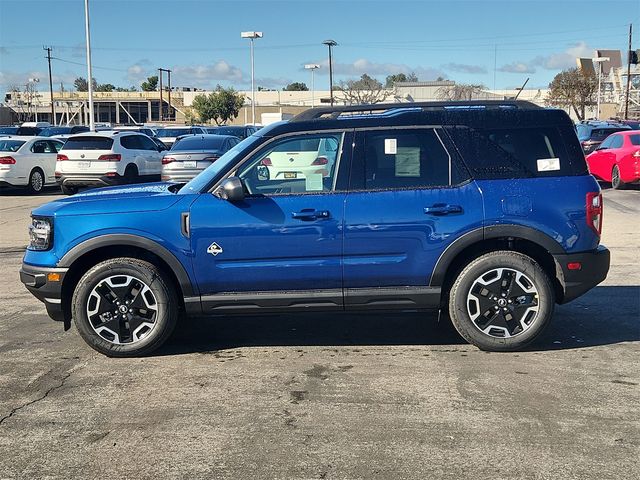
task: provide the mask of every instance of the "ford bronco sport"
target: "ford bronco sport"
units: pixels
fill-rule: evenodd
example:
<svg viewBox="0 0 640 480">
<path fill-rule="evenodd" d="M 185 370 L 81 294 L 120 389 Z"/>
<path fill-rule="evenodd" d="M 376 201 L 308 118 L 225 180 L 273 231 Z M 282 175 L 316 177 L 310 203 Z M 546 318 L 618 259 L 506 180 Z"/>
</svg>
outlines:
<svg viewBox="0 0 640 480">
<path fill-rule="evenodd" d="M 72 320 L 89 346 L 109 356 L 143 355 L 159 347 L 172 332 L 180 315 L 215 315 L 325 311 L 439 309 L 448 314 L 461 336 L 483 350 L 502 351 L 521 349 L 536 338 L 552 318 L 555 303 L 569 302 L 603 281 L 609 269 L 609 251 L 600 244 L 603 208 L 599 186 L 589 172 L 572 123 L 564 111 L 544 109 L 523 101 L 445 102 L 314 108 L 287 122 L 270 125 L 244 140 L 186 185 L 161 183 L 100 189 L 51 202 L 33 210 L 29 244 L 20 273 L 23 284 L 46 305 L 49 315 L 69 328 Z M 296 148 L 305 143 L 326 144 L 316 168 L 300 170 L 295 164 Z M 265 161 L 274 154 L 291 153 L 291 172 L 282 158 L 276 176 Z"/>
</svg>

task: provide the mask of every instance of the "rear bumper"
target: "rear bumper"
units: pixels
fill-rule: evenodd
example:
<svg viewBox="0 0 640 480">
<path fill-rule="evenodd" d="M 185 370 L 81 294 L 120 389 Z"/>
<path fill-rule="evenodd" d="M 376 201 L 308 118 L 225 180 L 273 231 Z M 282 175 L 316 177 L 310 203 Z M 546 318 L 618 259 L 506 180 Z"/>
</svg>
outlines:
<svg viewBox="0 0 640 480">
<path fill-rule="evenodd" d="M 72 174 L 61 173 L 57 172 L 55 177 L 57 184 L 72 187 L 95 186 L 110 186 L 123 184 L 125 178 L 117 174 L 112 175 L 84 173 Z"/>
<path fill-rule="evenodd" d="M 64 319 L 62 304 L 62 287 L 64 278 L 68 271 L 68 268 L 62 268 L 42 267 L 30 265 L 23 263 L 20 272 L 20 280 L 25 286 L 36 298 L 44 303 L 46 307 L 48 315 L 53 319 L 57 321 L 63 321 Z M 60 280 L 56 281 L 49 281 L 49 274 L 53 273 L 58 274 Z"/>
<path fill-rule="evenodd" d="M 166 169 L 162 171 L 161 177 L 161 181 L 167 181 L 174 182 L 178 183 L 187 182 L 194 178 L 205 169 L 176 169 L 174 170 Z"/>
<path fill-rule="evenodd" d="M 610 265 L 610 253 L 608 249 L 601 245 L 597 249 L 592 251 L 573 254 L 559 255 L 554 255 L 558 271 L 557 275 L 563 289 L 564 293 L 563 297 L 559 303 L 567 303 L 582 295 L 606 279 Z M 580 269 L 570 270 L 568 266 L 570 264 L 580 264 Z"/>
</svg>

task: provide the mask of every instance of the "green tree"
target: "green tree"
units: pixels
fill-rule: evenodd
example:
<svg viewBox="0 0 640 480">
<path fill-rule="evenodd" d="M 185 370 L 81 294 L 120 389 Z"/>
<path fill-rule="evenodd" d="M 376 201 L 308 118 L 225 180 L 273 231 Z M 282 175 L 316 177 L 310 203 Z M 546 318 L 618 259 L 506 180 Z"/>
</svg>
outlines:
<svg viewBox="0 0 640 480">
<path fill-rule="evenodd" d="M 587 74 L 577 67 L 559 72 L 553 79 L 549 85 L 549 91 L 546 101 L 547 105 L 565 108 L 572 108 L 579 120 L 584 120 L 586 107 L 594 104 L 594 98 L 597 91 L 597 80 L 595 75 Z"/>
<path fill-rule="evenodd" d="M 289 84 L 284 88 L 282 89 L 285 91 L 308 91 L 309 89 L 305 83 L 301 82 L 294 82 Z"/>
<path fill-rule="evenodd" d="M 88 83 L 85 77 L 77 77 L 74 81 L 74 86 L 78 92 L 87 92 L 88 90 Z M 92 81 L 93 91 L 97 90 L 98 85 L 97 82 L 95 78 L 93 78 Z"/>
<path fill-rule="evenodd" d="M 147 80 L 142 82 L 141 87 L 142 91 L 156 91 L 158 88 L 158 83 L 159 79 L 157 75 L 153 76 L 151 76 L 147 78 Z"/>
<path fill-rule="evenodd" d="M 112 92 L 117 88 L 112 84 L 109 83 L 105 84 L 98 84 L 96 88 L 96 91 L 101 92 Z"/>
<path fill-rule="evenodd" d="M 387 76 L 385 82 L 385 88 L 394 88 L 395 83 L 402 82 L 417 82 L 418 78 L 416 74 L 412 72 L 408 74 L 400 73 Z"/>
<path fill-rule="evenodd" d="M 192 107 L 201 122 L 205 123 L 212 120 L 218 125 L 223 124 L 237 117 L 240 109 L 244 102 L 244 96 L 238 93 L 232 88 L 226 89 L 218 85 L 215 91 L 209 95 L 201 94 L 196 96 L 192 103 Z"/>
</svg>

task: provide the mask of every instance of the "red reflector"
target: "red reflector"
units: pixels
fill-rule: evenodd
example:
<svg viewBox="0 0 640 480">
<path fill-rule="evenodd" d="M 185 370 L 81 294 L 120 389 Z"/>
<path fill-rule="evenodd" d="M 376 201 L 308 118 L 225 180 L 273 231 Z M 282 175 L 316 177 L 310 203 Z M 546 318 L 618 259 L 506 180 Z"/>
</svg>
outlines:
<svg viewBox="0 0 640 480">
<path fill-rule="evenodd" d="M 110 177 L 114 177 L 118 175 L 117 172 L 109 172 L 105 174 L 105 176 Z"/>
<path fill-rule="evenodd" d="M 580 262 L 571 262 L 567 264 L 567 268 L 570 270 L 581 270 L 582 266 Z"/>
<path fill-rule="evenodd" d="M 262 159 L 260 163 L 264 166 L 272 166 L 272 162 L 271 161 L 269 157 Z"/>
<path fill-rule="evenodd" d="M 102 155 L 98 157 L 98 160 L 109 161 L 120 161 L 121 159 L 121 155 L 119 154 L 105 154 L 107 155 Z"/>
<path fill-rule="evenodd" d="M 171 157 L 163 157 L 162 160 L 162 164 L 165 165 L 166 165 L 175 161 L 175 159 Z"/>
<path fill-rule="evenodd" d="M 635 154 L 634 152 L 632 156 L 635 158 L 640 158 L 640 150 L 636 151 Z"/>
<path fill-rule="evenodd" d="M 59 154 L 57 156 L 57 161 L 67 161 L 68 159 L 67 155 Z"/>
<path fill-rule="evenodd" d="M 5 157 L 0 157 L 0 164 L 5 165 L 12 165 L 16 163 L 15 159 L 13 157 L 9 156 L 3 156 Z"/>
<path fill-rule="evenodd" d="M 323 156 L 319 156 L 321 157 L 317 157 L 313 162 L 312 165 L 327 165 L 328 163 L 328 159 L 325 157 Z"/>
</svg>

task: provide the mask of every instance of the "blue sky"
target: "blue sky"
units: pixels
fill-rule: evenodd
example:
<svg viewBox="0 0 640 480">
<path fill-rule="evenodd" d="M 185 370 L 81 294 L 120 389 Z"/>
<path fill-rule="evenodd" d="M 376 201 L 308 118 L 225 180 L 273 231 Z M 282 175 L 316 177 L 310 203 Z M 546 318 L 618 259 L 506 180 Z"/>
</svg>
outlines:
<svg viewBox="0 0 640 480">
<path fill-rule="evenodd" d="M 629 22 L 634 24 L 634 48 L 640 48 L 640 0 L 470 1 L 364 1 L 286 1 L 90 0 L 94 77 L 101 83 L 112 83 L 118 86 L 137 86 L 159 67 L 172 68 L 172 85 L 211 88 L 218 84 L 247 90 L 250 86 L 249 41 L 239 38 L 242 30 L 264 31 L 264 38 L 255 41 L 257 85 L 278 89 L 295 80 L 310 83 L 310 73 L 302 69 L 305 62 L 324 65 L 316 74 L 316 89 L 328 89 L 327 49 L 321 42 L 329 37 L 340 43 L 334 50 L 335 82 L 367 73 L 383 80 L 386 74 L 416 72 L 421 80 L 431 80 L 440 76 L 460 82 L 481 83 L 490 88 L 508 88 L 520 85 L 529 76 L 529 87 L 545 87 L 558 71 L 575 65 L 575 56 L 591 56 L 594 49 L 626 49 Z M 86 75 L 84 47 L 84 0 L 15 1 L 0 0 L 0 92 L 33 76 L 41 79 L 40 89 L 46 89 L 47 67 L 42 45 L 54 46 L 52 65 L 55 85 L 71 89 L 74 77 Z"/>
</svg>

